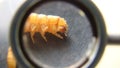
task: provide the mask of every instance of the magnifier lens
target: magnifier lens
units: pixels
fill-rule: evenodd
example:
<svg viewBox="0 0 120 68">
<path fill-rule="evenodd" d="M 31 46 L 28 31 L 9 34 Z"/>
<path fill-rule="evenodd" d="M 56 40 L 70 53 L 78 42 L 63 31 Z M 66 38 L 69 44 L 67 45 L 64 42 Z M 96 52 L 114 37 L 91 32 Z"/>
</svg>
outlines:
<svg viewBox="0 0 120 68">
<path fill-rule="evenodd" d="M 60 16 L 58 17 L 63 18 L 66 20 L 68 27 L 67 35 L 65 38 L 61 39 L 57 37 L 53 34 L 49 33 L 50 32 L 45 33 L 45 38 L 46 36 L 47 41 L 41 36 L 40 32 L 35 31 L 35 33 L 33 36 L 33 41 L 31 37 L 31 33 L 30 31 L 24 32 L 28 26 L 26 26 L 28 22 L 27 23 L 27 19 L 24 26 L 23 27 L 23 32 L 22 37 L 23 44 L 22 46 L 28 60 L 32 62 L 30 63 L 34 63 L 34 65 L 42 67 L 52 67 L 56 68 L 71 67 L 75 67 L 82 66 L 89 61 L 90 57 L 92 53 L 92 52 L 96 46 L 95 41 L 96 43 L 96 38 L 93 33 L 93 29 L 92 28 L 91 23 L 86 14 L 82 9 L 77 7 L 74 5 L 73 4 L 61 1 L 50 1 L 52 2 L 47 2 L 41 5 L 36 5 L 38 6 L 34 7 L 34 11 L 33 9 L 30 14 L 35 13 L 38 15 L 41 14 L 48 16 L 49 15 L 56 16 Z M 35 29 L 40 29 L 35 25 L 32 26 L 36 26 Z M 30 29 L 32 28 L 34 32 L 34 27 L 30 27 Z M 28 25 L 33 25 L 31 24 L 30 24 Z"/>
</svg>

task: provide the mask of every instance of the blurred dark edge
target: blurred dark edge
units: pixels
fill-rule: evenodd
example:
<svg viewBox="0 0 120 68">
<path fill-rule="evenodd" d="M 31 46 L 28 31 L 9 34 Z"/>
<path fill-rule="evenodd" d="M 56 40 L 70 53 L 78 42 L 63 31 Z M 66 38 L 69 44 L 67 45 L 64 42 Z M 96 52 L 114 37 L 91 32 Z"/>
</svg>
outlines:
<svg viewBox="0 0 120 68">
<path fill-rule="evenodd" d="M 108 38 L 108 44 L 115 44 L 120 45 L 120 34 L 119 36 L 115 35 L 109 35 Z"/>
</svg>

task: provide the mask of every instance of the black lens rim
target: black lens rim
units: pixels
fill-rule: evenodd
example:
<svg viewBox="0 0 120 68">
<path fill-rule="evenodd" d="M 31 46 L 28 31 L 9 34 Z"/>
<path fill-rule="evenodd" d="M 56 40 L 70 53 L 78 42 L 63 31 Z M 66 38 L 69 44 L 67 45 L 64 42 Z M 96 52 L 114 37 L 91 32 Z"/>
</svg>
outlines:
<svg viewBox="0 0 120 68">
<path fill-rule="evenodd" d="M 22 22 L 24 22 L 30 12 L 30 9 L 38 3 L 48 2 L 49 0 L 29 0 L 25 2 L 19 9 L 16 13 L 12 22 L 10 29 L 10 44 L 13 50 L 15 56 L 19 64 L 20 64 L 24 67 L 26 68 L 33 67 L 39 67 L 33 63 L 32 64 L 23 53 L 22 48 L 20 45 L 22 45 L 22 41 L 20 41 L 21 37 L 20 35 L 22 31 L 21 32 Z M 86 9 L 87 7 L 87 10 L 85 9 L 82 10 L 88 11 L 90 11 L 85 13 L 89 15 L 90 13 L 89 19 L 93 19 L 95 23 L 95 27 L 93 28 L 96 28 L 97 33 L 96 37 L 97 35 L 97 41 L 98 39 L 97 43 L 99 46 L 97 53 L 94 58 L 94 59 L 90 65 L 89 66 L 90 68 L 94 68 L 100 59 L 104 51 L 106 43 L 107 35 L 104 21 L 102 16 L 98 9 L 92 2 L 93 1 L 87 0 L 64 0 L 64 1 L 72 3 L 77 5 L 78 7 L 81 3 Z M 57 0 L 53 0 L 51 1 L 55 1 Z"/>
</svg>

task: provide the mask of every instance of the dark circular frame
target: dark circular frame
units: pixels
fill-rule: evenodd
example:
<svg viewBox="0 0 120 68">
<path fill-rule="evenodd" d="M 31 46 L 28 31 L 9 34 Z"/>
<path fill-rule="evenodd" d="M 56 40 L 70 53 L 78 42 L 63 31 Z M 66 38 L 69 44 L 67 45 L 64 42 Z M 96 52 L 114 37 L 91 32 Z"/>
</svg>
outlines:
<svg viewBox="0 0 120 68">
<path fill-rule="evenodd" d="M 18 10 L 15 15 L 10 28 L 10 35 L 9 33 L 10 40 L 10 44 L 13 50 L 13 52 L 18 62 L 18 64 L 23 65 L 21 66 L 26 68 L 33 67 L 38 67 L 38 66 L 31 62 L 28 57 L 27 58 L 24 52 L 24 50 L 22 50 L 21 44 L 22 46 L 22 41 L 19 41 L 23 38 L 21 37 L 22 33 L 22 28 L 24 24 L 24 23 L 31 11 L 34 7 L 35 6 L 39 3 L 40 4 L 42 4 L 46 2 L 53 1 L 65 1 L 70 3 L 74 5 L 79 8 L 83 8 L 82 9 L 85 13 L 91 22 L 91 23 L 93 27 L 93 31 L 94 29 L 93 34 L 97 37 L 97 41 L 98 40 L 96 45 L 99 45 L 99 49 L 98 47 L 97 52 L 95 56 L 93 61 L 92 62 L 89 66 L 89 68 L 94 68 L 96 66 L 100 59 L 104 51 L 107 40 L 107 37 L 105 25 L 103 18 L 100 12 L 96 6 L 94 5 L 92 1 L 88 0 L 29 0 L 25 2 Z M 93 22 L 95 23 L 92 23 Z"/>
</svg>

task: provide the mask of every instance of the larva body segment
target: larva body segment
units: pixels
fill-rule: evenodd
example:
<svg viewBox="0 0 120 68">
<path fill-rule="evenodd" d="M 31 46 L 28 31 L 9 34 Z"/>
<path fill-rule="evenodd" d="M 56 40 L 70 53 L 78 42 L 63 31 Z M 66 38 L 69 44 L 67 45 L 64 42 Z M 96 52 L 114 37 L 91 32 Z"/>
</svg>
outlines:
<svg viewBox="0 0 120 68">
<path fill-rule="evenodd" d="M 68 31 L 68 26 L 65 20 L 63 20 L 65 19 L 58 16 L 48 15 L 33 13 L 31 13 L 28 17 L 24 27 L 24 32 L 30 32 L 31 38 L 33 42 L 34 42 L 34 41 L 33 37 L 36 32 L 39 32 L 45 41 L 47 41 L 46 37 L 45 36 L 46 31 L 47 32 L 51 33 L 56 36 L 62 39 L 64 38 L 56 32 L 59 32 L 64 33 L 66 36 L 67 29 Z"/>
</svg>

